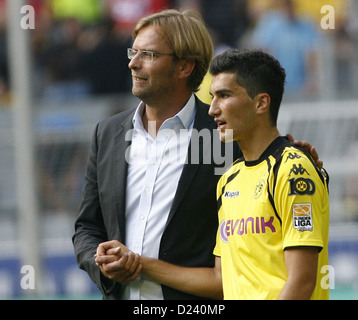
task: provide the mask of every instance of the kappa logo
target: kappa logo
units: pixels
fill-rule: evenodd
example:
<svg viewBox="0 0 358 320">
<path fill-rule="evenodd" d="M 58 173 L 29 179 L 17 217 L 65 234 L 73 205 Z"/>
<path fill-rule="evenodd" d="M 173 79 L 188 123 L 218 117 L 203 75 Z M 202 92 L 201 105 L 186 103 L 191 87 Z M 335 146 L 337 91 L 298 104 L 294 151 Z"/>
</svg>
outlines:
<svg viewBox="0 0 358 320">
<path fill-rule="evenodd" d="M 299 155 L 295 152 L 293 153 L 290 152 L 287 157 L 285 163 L 289 160 L 299 159 L 303 157 Z"/>
<path fill-rule="evenodd" d="M 312 207 L 311 203 L 301 203 L 299 204 L 293 204 L 292 206 L 293 220 L 293 227 L 299 231 L 312 231 L 313 229 L 312 212 Z"/>
<path fill-rule="evenodd" d="M 239 196 L 240 192 L 241 191 L 225 191 L 224 196 L 226 198 L 235 198 Z"/>
<path fill-rule="evenodd" d="M 301 165 L 303 164 L 299 164 L 298 168 L 295 163 L 294 165 L 293 163 L 293 167 L 292 167 L 288 176 L 289 177 L 290 177 L 292 173 L 296 175 L 301 174 L 301 175 L 305 173 L 307 173 L 309 175 L 308 171 Z"/>
</svg>

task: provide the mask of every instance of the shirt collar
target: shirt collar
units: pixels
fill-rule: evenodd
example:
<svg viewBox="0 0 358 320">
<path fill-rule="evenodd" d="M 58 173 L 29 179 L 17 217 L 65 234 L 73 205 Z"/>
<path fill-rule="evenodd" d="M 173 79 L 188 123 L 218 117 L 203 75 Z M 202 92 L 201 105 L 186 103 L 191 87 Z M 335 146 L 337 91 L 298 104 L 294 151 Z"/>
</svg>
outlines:
<svg viewBox="0 0 358 320">
<path fill-rule="evenodd" d="M 174 118 L 177 117 L 179 118 L 185 130 L 186 129 L 190 129 L 192 126 L 194 122 L 195 114 L 195 98 L 193 94 L 192 94 L 186 105 L 185 105 L 183 109 L 182 108 Z"/>
<path fill-rule="evenodd" d="M 179 120 L 181 126 L 185 129 L 191 129 L 193 125 L 195 117 L 195 97 L 193 93 L 190 98 L 184 107 L 173 117 L 166 120 L 163 125 L 168 122 L 174 123 L 178 123 Z M 134 129 L 144 130 L 142 119 L 143 111 L 144 113 L 145 103 L 141 101 L 136 110 L 132 120 Z"/>
</svg>

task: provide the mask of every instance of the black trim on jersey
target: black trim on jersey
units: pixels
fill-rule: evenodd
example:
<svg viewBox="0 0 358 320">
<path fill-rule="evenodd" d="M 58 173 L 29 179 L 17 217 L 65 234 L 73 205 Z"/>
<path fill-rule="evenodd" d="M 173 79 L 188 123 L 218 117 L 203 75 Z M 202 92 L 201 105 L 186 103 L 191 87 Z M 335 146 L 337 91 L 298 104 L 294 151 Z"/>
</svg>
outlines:
<svg viewBox="0 0 358 320">
<path fill-rule="evenodd" d="M 275 215 L 279 221 L 279 222 L 282 227 L 282 222 L 281 218 L 278 213 L 276 209 L 274 200 L 273 196 L 270 191 L 270 187 L 269 182 L 270 175 L 269 173 L 267 180 L 267 188 L 269 200 L 273 208 Z M 275 164 L 274 169 L 274 183 L 273 194 L 276 184 L 276 176 L 277 170 L 275 170 L 276 166 Z M 268 168 L 268 172 L 270 172 L 271 166 L 269 159 L 266 159 Z"/>
<path fill-rule="evenodd" d="M 238 171 L 229 176 L 226 183 L 225 184 L 222 188 L 220 196 L 218 200 L 217 201 L 217 209 L 219 210 L 221 208 L 222 202 L 222 197 L 223 195 L 227 184 L 230 182 L 239 174 L 240 170 L 238 170 Z M 238 162 L 237 160 L 235 163 Z"/>
<path fill-rule="evenodd" d="M 287 137 L 280 137 L 276 139 L 264 153 L 267 157 L 266 160 L 268 164 L 268 172 L 270 172 L 271 164 L 268 158 L 270 155 L 274 157 L 276 161 L 273 170 L 274 179 L 273 180 L 272 193 L 270 192 L 269 179 L 269 175 L 267 182 L 267 188 L 270 202 L 274 210 L 275 214 L 279 221 L 282 226 L 282 221 L 275 207 L 274 198 L 278 174 L 278 170 L 282 162 L 282 154 L 283 150 L 287 147 L 293 147 L 303 152 L 311 162 L 316 170 L 317 173 L 321 180 L 323 184 L 327 183 L 327 187 L 328 189 L 329 176 L 325 169 L 323 169 L 327 177 L 325 178 L 310 154 L 306 150 L 295 145 L 289 141 Z"/>
<path fill-rule="evenodd" d="M 241 161 L 245 161 L 246 166 L 254 166 L 258 164 L 264 160 L 266 160 L 269 174 L 272 166 L 268 156 L 274 157 L 276 161 L 272 171 L 274 176 L 273 181 L 272 191 L 271 193 L 269 181 L 270 175 L 268 175 L 267 184 L 267 188 L 269 199 L 274 211 L 276 216 L 282 226 L 282 221 L 275 207 L 274 198 L 278 173 L 279 168 L 282 162 L 282 154 L 283 150 L 287 147 L 293 147 L 303 152 L 311 162 L 316 170 L 323 184 L 327 183 L 327 189 L 328 187 L 329 177 L 327 172 L 323 169 L 326 174 L 326 178 L 325 178 L 310 154 L 306 150 L 299 147 L 290 142 L 286 136 L 280 136 L 273 141 L 270 145 L 263 153 L 258 160 L 252 161 L 246 161 L 242 158 L 240 158 L 233 163 L 233 165 Z M 218 210 L 221 208 L 222 202 L 222 198 L 227 184 L 230 182 L 239 174 L 240 170 L 239 170 L 228 177 L 226 184 L 222 187 L 221 194 L 217 202 Z"/>
<path fill-rule="evenodd" d="M 277 179 L 278 174 L 278 170 L 282 161 L 282 153 L 285 148 L 289 146 L 293 146 L 293 144 L 285 137 L 278 137 L 268 149 L 269 152 L 266 159 L 268 167 L 268 172 L 269 174 L 272 166 L 270 160 L 269 162 L 269 157 L 270 155 L 274 157 L 276 161 L 275 160 L 275 164 L 273 168 L 273 174 L 274 176 L 272 189 L 272 193 L 271 194 L 270 186 L 269 182 L 270 174 L 268 175 L 267 182 L 267 188 L 269 199 L 270 202 L 272 206 L 276 216 L 279 221 L 279 222 L 282 227 L 282 222 L 281 218 L 278 213 L 275 206 L 274 197 Z"/>
<path fill-rule="evenodd" d="M 245 161 L 245 165 L 248 167 L 255 166 L 262 162 L 263 161 L 269 158 L 269 156 L 274 155 L 281 150 L 283 150 L 281 146 L 294 146 L 288 139 L 288 138 L 283 136 L 279 136 L 270 144 L 257 160 L 249 161 Z"/>
</svg>

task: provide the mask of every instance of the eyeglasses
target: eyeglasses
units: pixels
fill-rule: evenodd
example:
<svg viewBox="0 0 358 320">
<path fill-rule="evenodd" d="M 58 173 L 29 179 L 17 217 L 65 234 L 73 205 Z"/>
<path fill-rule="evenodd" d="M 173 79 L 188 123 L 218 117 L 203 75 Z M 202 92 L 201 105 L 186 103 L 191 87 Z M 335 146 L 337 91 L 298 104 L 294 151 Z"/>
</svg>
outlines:
<svg viewBox="0 0 358 320">
<path fill-rule="evenodd" d="M 151 62 L 154 60 L 154 56 L 157 55 L 169 55 L 174 56 L 174 54 L 170 53 L 163 53 L 145 50 L 144 51 L 132 49 L 133 48 L 128 48 L 127 51 L 127 55 L 130 60 L 132 60 L 139 52 L 139 59 L 142 61 L 147 62 Z"/>
</svg>

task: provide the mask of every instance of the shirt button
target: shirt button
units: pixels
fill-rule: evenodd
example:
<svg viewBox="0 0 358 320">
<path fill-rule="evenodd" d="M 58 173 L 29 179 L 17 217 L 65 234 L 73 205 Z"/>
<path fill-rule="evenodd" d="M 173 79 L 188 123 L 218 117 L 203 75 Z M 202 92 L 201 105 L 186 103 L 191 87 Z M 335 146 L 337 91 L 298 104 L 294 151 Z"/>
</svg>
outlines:
<svg viewBox="0 0 358 320">
<path fill-rule="evenodd" d="M 150 187 L 146 187 L 145 190 L 145 192 L 149 193 L 151 189 Z"/>
<path fill-rule="evenodd" d="M 142 214 L 139 218 L 141 219 L 139 220 L 144 220 L 145 218 L 144 214 L 143 216 Z"/>
</svg>

